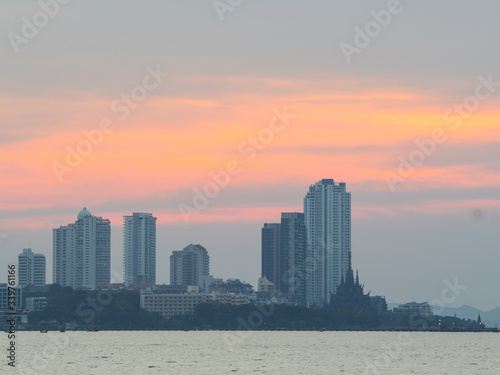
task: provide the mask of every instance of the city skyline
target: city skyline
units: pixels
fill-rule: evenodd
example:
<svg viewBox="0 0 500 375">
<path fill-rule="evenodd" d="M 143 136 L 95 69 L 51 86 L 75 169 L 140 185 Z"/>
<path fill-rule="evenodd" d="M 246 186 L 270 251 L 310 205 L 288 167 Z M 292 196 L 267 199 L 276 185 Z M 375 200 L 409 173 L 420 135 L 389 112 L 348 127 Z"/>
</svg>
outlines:
<svg viewBox="0 0 500 375">
<path fill-rule="evenodd" d="M 216 276 L 223 276 L 223 278 L 231 279 L 232 278 L 239 278 L 243 280 L 249 280 L 258 279 L 254 275 L 253 278 L 247 278 L 238 274 L 233 273 L 228 275 L 229 274 L 222 272 L 217 273 L 216 271 Z M 112 268 L 112 273 L 114 274 L 111 281 L 117 282 L 121 281 L 117 277 L 122 274 L 123 270 L 118 269 L 116 268 Z M 169 284 L 169 277 L 166 273 L 162 273 L 162 280 L 156 284 Z M 90 213 L 84 207 L 84 210 L 80 212 L 80 215 L 86 216 Z M 122 250 L 121 255 L 120 253 L 121 258 L 121 262 L 123 265 L 123 240 L 120 246 Z M 391 300 L 394 302 L 404 302 L 405 300 L 404 294 L 401 300 Z M 384 290 L 380 290 L 376 293 L 384 295 Z M 120 229 L 122 234 L 121 239 L 123 239 L 123 225 Z M 256 287 L 258 283 L 256 281 L 251 283 Z M 408 297 L 407 300 L 411 299 L 414 300 L 419 298 L 412 298 Z M 116 258 L 114 263 L 117 263 Z M 459 307 L 462 304 L 458 304 Z M 125 215 L 121 218 L 126 217 Z M 50 266 L 51 262 L 48 263 Z M 72 223 L 68 225 L 73 225 Z M 421 298 L 420 300 L 425 300 Z M 260 251 L 259 254 L 260 257 Z M 50 254 L 47 255 L 50 256 Z M 260 270 L 259 273 L 260 276 Z M 116 243 L 115 246 L 116 248 Z M 447 281 L 449 280 L 444 280 Z M 484 309 L 487 310 L 489 309 Z"/>
<path fill-rule="evenodd" d="M 337 251 L 344 246 L 344 249 L 332 258 L 332 255 L 320 255 L 320 259 L 330 259 L 335 263 L 343 265 L 337 270 L 341 273 L 338 275 L 332 270 L 325 274 L 325 280 L 322 288 L 325 299 L 321 302 L 315 301 L 314 298 L 307 297 L 305 305 L 322 305 L 330 302 L 326 295 L 335 293 L 336 286 L 340 284 L 341 277 L 345 277 L 347 269 L 352 269 L 350 244 L 351 200 L 350 193 L 346 191 L 346 182 L 341 182 L 336 185 L 333 179 L 322 179 L 317 182 L 310 185 L 309 189 L 304 198 L 304 212 L 281 212 L 281 223 L 265 223 L 262 229 L 262 235 L 264 235 L 265 230 L 275 232 L 273 235 L 276 243 L 272 246 L 278 246 L 277 250 L 271 249 L 282 263 L 275 271 L 281 277 L 283 282 L 278 284 L 280 287 L 275 289 L 286 293 L 288 290 L 287 282 L 295 282 L 298 278 L 288 278 L 291 270 L 282 268 L 284 264 L 281 257 L 289 255 L 282 253 L 296 248 L 296 236 L 302 237 L 301 230 L 296 234 L 291 234 L 298 228 L 297 225 L 304 226 L 304 235 L 307 234 L 307 239 L 306 252 L 314 254 L 313 246 L 309 242 L 314 238 L 318 236 L 322 238 L 327 234 L 328 239 L 326 247 L 322 249 L 328 253 L 329 249 L 328 242 L 335 238 L 338 238 L 338 243 L 332 248 L 337 248 Z M 126 276 L 126 253 L 127 244 L 134 242 L 128 235 L 140 229 L 143 237 L 146 232 L 156 245 L 156 217 L 151 213 L 135 212 L 131 215 L 124 215 L 122 231 L 123 235 L 122 240 L 122 249 L 123 275 Z M 92 215 L 85 206 L 78 214 L 76 222 L 53 229 L 53 232 L 58 234 L 54 239 L 54 249 L 58 248 L 58 242 L 62 239 L 61 234 L 68 232 L 69 237 L 74 236 L 78 233 L 94 232 L 93 236 L 97 235 L 95 221 L 111 227 L 110 220 Z M 170 267 L 160 264 L 159 267 L 164 270 L 170 268 L 170 285 L 182 285 L 176 281 L 172 282 L 172 270 L 174 266 L 172 259 L 185 252 L 190 252 L 200 250 L 204 251 L 207 260 L 200 263 L 199 274 L 197 278 L 193 275 L 187 277 L 198 280 L 193 282 L 193 285 L 198 285 L 202 288 L 210 279 L 214 279 L 210 272 L 210 261 L 206 248 L 200 245 L 196 245 L 190 244 L 181 251 L 172 251 L 170 258 Z M 80 276 L 80 282 L 75 272 L 76 267 L 70 267 L 70 272 L 74 280 L 72 286 L 67 283 L 64 285 L 79 287 L 79 283 L 85 288 L 93 289 L 97 283 L 93 284 L 89 284 L 89 280 L 85 281 L 85 275 Z M 319 234 L 305 228 L 307 227 L 329 227 L 334 232 L 322 230 Z M 93 241 L 85 237 L 79 242 L 82 242 L 81 246 L 85 247 L 85 243 L 89 248 Z M 304 275 L 301 264 L 298 269 L 294 269 L 293 274 Z M 303 265 L 303 269 L 311 269 L 310 265 L 319 263 L 310 259 L 308 265 Z M 114 279 L 110 282 L 120 282 L 116 278 L 118 274 L 117 270 L 113 269 Z M 264 276 L 264 258 L 262 258 L 262 267 L 259 277 Z M 264 236 L 262 240 L 261 256 L 264 257 Z M 305 296 L 313 296 L 315 292 L 308 291 L 304 291 Z M 127 283 L 125 276 L 123 281 L 126 285 L 139 284 L 143 283 Z M 310 272 L 307 280 L 314 279 L 313 273 Z M 90 267 L 85 267 L 85 262 L 81 262 L 82 264 L 80 268 L 83 270 Z M 226 278 L 244 279 L 242 276 L 234 276 Z M 106 276 L 104 278 L 109 277 L 102 283 L 104 284 L 110 281 L 110 277 Z M 203 277 L 210 276 L 205 280 L 199 280 L 201 275 Z M 147 222 L 151 221 L 152 224 L 145 225 L 142 221 Z M 181 262 L 181 269 L 186 268 L 185 264 Z M 84 251 L 79 258 L 85 259 Z M 449 280 L 445 280 L 445 285 L 450 285 Z M 319 267 L 327 269 L 327 265 L 325 264 Z M 27 253 L 29 249 L 23 249 L 23 253 Z M 346 236 L 341 234 L 347 229 Z M 145 275 L 139 280 L 146 280 Z M 105 239 L 109 243 L 105 246 L 110 246 L 109 240 Z M 187 263 L 197 263 L 192 260 Z M 253 285 L 257 288 L 258 282 Z M 298 299 L 298 304 L 303 304 Z M 165 272 L 161 275 L 165 278 Z M 42 254 L 35 254 L 41 256 L 45 256 Z M 151 285 L 156 283 L 145 283 Z M 101 274 L 101 281 L 104 280 Z M 291 241 L 286 241 L 287 237 Z M 19 258 L 23 255 L 19 253 Z M 314 258 L 310 254 L 309 258 Z M 281 229 L 284 225 L 285 230 Z M 384 295 L 383 290 L 380 294 Z M 108 274 L 111 270 L 105 272 Z M 458 284 L 455 278 L 455 284 Z M 299 253 L 301 252 L 299 245 Z M 53 278 L 57 277 L 53 274 Z M 320 216 L 317 215 L 321 212 Z M 306 270 L 305 274 L 308 275 Z"/>
<path fill-rule="evenodd" d="M 367 40 L 358 34 L 377 21 L 372 14 L 387 11 L 387 2 L 336 2 L 318 0 L 316 7 L 306 2 L 277 0 L 271 4 L 257 1 L 244 2 L 221 20 L 210 2 L 155 2 L 147 5 L 131 2 L 114 2 L 118 18 L 84 3 L 61 6 L 60 12 L 15 52 L 9 40 L 9 33 L 22 34 L 23 19 L 30 19 L 42 9 L 36 4 L 5 2 L 0 5 L 3 60 L 0 94 L 0 172 L 4 178 L 0 186 L 0 263 L 14 263 L 24 247 L 51 258 L 51 229 L 74 221 L 75 213 L 85 206 L 111 221 L 112 271 L 122 274 L 122 217 L 129 212 L 153 212 L 157 218 L 157 263 L 167 264 L 171 249 L 181 249 L 188 243 L 201 243 L 210 250 L 214 276 L 240 277 L 256 286 L 260 265 L 259 234 L 263 223 L 277 221 L 281 212 L 301 211 L 304 187 L 324 176 L 347 182 L 352 196 L 352 262 L 374 294 L 384 294 L 391 301 L 438 299 L 449 280 L 468 287 L 453 304 L 468 304 L 486 309 L 498 306 L 498 224 L 500 220 L 499 165 L 500 52 L 493 47 L 500 29 L 496 18 L 500 6 L 497 2 L 443 1 L 404 1 L 380 32 Z M 6 267 L 0 268 L 0 280 L 6 280 Z M 184 216 L 180 208 L 192 209 Z M 53 271 L 47 261 L 47 275 Z M 156 282 L 168 282 L 168 275 Z"/>
</svg>

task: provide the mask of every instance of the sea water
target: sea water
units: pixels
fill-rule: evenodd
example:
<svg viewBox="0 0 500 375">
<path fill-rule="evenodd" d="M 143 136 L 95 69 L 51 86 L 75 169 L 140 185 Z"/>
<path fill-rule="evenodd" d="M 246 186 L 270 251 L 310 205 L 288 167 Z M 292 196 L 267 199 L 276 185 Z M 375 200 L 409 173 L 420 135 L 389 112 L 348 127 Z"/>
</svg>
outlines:
<svg viewBox="0 0 500 375">
<path fill-rule="evenodd" d="M 433 375 L 457 374 L 472 375 L 500 375 L 500 333 L 362 332 L 258 331 L 131 331 L 61 332 L 19 332 L 16 344 L 16 369 L 11 368 L 4 357 L 0 373 L 88 375 L 115 374 L 119 375 L 166 374 L 185 375 L 206 374 L 367 374 L 400 375 L 404 374 Z"/>
</svg>

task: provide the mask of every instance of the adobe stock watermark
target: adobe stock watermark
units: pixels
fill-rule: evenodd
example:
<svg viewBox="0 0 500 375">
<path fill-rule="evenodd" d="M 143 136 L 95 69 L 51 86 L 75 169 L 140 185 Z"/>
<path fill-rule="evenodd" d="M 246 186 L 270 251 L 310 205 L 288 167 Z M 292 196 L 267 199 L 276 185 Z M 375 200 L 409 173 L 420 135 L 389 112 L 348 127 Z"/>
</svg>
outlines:
<svg viewBox="0 0 500 375">
<path fill-rule="evenodd" d="M 398 155 L 399 162 L 397 172 L 388 171 L 384 172 L 384 177 L 390 189 L 393 193 L 396 189 L 397 184 L 403 183 L 415 173 L 417 167 L 423 165 L 426 160 L 434 154 L 437 149 L 439 144 L 446 142 L 449 137 L 445 128 L 435 128 L 427 138 L 415 140 L 416 147 L 405 157 Z M 481 101 L 489 99 L 500 85 L 500 81 L 494 81 L 493 74 L 489 74 L 487 78 L 481 76 L 477 77 L 478 83 L 473 95 L 469 95 L 460 103 L 456 103 L 449 109 L 444 112 L 443 119 L 446 123 L 452 123 L 451 130 L 456 131 L 463 125 L 464 120 L 470 117 L 472 113 L 479 109 Z"/>
<path fill-rule="evenodd" d="M 274 306 L 273 302 L 268 304 L 254 304 L 255 310 L 249 313 L 247 319 L 243 319 L 240 315 L 237 319 L 238 325 L 234 334 L 226 331 L 224 334 L 224 340 L 230 351 L 234 351 L 234 346 L 243 343 L 243 341 L 252 335 L 254 330 L 264 324 L 266 318 L 270 317 L 274 312 Z"/>
<path fill-rule="evenodd" d="M 339 46 L 348 64 L 350 64 L 352 60 L 352 55 L 355 54 L 359 55 L 362 51 L 364 49 L 369 46 L 373 39 L 377 37 L 381 34 L 382 30 L 389 26 L 394 16 L 401 14 L 404 8 L 400 0 L 389 0 L 386 8 L 378 11 L 373 10 L 369 12 L 373 19 L 365 24 L 363 28 L 357 27 L 353 28 L 355 33 L 352 44 L 342 41 Z"/>
<path fill-rule="evenodd" d="M 3 240 L 7 238 L 8 236 L 8 234 L 4 233 L 0 233 L 0 245 L 3 241 Z"/>
<path fill-rule="evenodd" d="M 225 13 L 229 12 L 233 12 L 236 8 L 242 4 L 243 0 L 214 0 L 212 3 L 216 12 L 218 16 L 221 21 L 224 21 L 225 17 Z"/>
<path fill-rule="evenodd" d="M 211 180 L 204 185 L 203 189 L 192 188 L 194 195 L 190 206 L 181 202 L 178 207 L 186 223 L 190 223 L 190 219 L 193 214 L 198 214 L 210 204 L 210 200 L 219 196 L 220 192 L 228 186 L 231 181 L 232 177 L 238 176 L 243 170 L 242 163 L 235 159 L 227 161 L 225 169 L 215 172 L 210 172 L 209 176 Z M 290 120 L 295 118 L 296 115 L 288 113 L 285 106 L 282 110 L 276 109 L 272 110 L 274 115 L 270 121 L 267 127 L 261 128 L 259 132 L 254 136 L 249 137 L 238 145 L 237 152 L 240 155 L 246 155 L 245 161 L 248 163 L 254 160 L 259 152 L 265 149 L 275 138 L 275 135 L 285 130 L 286 126 L 290 124 Z"/>
<path fill-rule="evenodd" d="M 396 341 L 388 344 L 382 344 L 383 353 L 377 356 L 375 360 L 370 363 L 365 361 L 365 368 L 362 375 L 382 375 L 387 373 L 386 368 L 394 361 L 400 360 L 403 348 L 409 346 L 413 344 L 413 340 L 409 332 L 400 332 L 397 337 Z"/>
<path fill-rule="evenodd" d="M 460 285 L 458 281 L 458 277 L 454 277 L 453 283 L 446 279 L 444 281 L 445 287 L 442 291 L 439 299 L 435 299 L 430 302 L 430 306 L 438 306 L 438 311 L 434 310 L 434 315 L 440 315 L 444 313 L 444 308 L 448 305 L 454 303 L 457 297 L 461 296 L 462 292 L 468 288 L 464 285 Z"/>
<path fill-rule="evenodd" d="M 158 88 L 160 85 L 170 74 L 162 71 L 158 63 L 154 69 L 150 65 L 145 68 L 146 74 L 142 79 L 141 84 L 132 88 L 129 93 L 123 94 L 117 99 L 112 102 L 110 106 L 110 111 L 118 117 L 114 120 L 110 117 L 105 117 L 100 120 L 98 126 L 90 130 L 83 129 L 82 133 L 84 138 L 74 147 L 67 145 L 66 149 L 65 164 L 58 161 L 52 161 L 51 166 L 59 182 L 63 182 L 63 178 L 66 173 L 71 173 L 76 168 L 82 164 L 84 158 L 92 153 L 95 147 L 97 147 L 104 141 L 105 135 L 113 132 L 116 127 L 116 120 L 123 121 L 129 116 L 132 110 L 138 108 L 140 104 L 146 100 L 150 92 Z"/>
<path fill-rule="evenodd" d="M 234 346 L 243 343 L 244 340 L 252 335 L 254 330 L 256 330 L 264 324 L 266 319 L 272 316 L 275 310 L 275 303 L 270 300 L 269 303 L 254 303 L 255 310 L 249 313 L 246 319 L 240 316 L 237 319 L 238 325 L 234 333 L 226 332 L 224 334 L 224 340 L 231 352 L 234 351 Z M 283 274 L 282 280 L 284 284 L 289 286 L 289 290 L 288 293 L 292 293 L 295 297 L 299 297 L 295 294 L 305 287 L 306 277 L 306 271 L 292 271 Z"/>
<path fill-rule="evenodd" d="M 6 35 L 9 41 L 13 50 L 17 55 L 20 51 L 20 46 L 28 44 L 30 40 L 36 37 L 41 29 L 47 25 L 51 19 L 55 17 L 60 13 L 61 5 L 67 5 L 71 0 L 39 0 L 38 3 L 40 9 L 30 17 L 22 17 L 21 20 L 22 24 L 20 33 L 10 32 Z"/>
</svg>

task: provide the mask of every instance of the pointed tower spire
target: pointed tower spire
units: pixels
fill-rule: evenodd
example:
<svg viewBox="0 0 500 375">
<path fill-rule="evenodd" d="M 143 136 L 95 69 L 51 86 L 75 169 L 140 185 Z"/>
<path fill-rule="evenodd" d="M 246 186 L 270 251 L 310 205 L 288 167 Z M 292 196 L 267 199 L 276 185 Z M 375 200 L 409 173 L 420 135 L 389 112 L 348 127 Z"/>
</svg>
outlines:
<svg viewBox="0 0 500 375">
<path fill-rule="evenodd" d="M 480 314 L 478 314 L 478 318 L 477 323 L 478 325 L 482 325 L 482 322 Z"/>
<path fill-rule="evenodd" d="M 356 285 L 359 285 L 359 273 L 357 269 L 356 274 Z"/>
</svg>

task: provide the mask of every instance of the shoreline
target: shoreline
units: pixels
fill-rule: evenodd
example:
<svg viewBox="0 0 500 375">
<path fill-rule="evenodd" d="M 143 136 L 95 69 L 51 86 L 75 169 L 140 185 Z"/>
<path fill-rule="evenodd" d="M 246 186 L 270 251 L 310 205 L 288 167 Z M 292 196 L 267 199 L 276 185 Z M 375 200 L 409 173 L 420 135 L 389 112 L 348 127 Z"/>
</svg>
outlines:
<svg viewBox="0 0 500 375">
<path fill-rule="evenodd" d="M 241 330 L 235 329 L 205 329 L 201 328 L 187 329 L 101 329 L 94 331 L 88 331 L 84 329 L 70 330 L 61 331 L 57 329 L 52 330 L 48 329 L 42 332 L 38 329 L 23 329 L 19 332 L 38 332 L 43 333 L 54 332 L 64 333 L 69 332 L 85 332 L 89 333 L 104 332 L 109 332 L 132 331 L 136 332 L 141 331 L 147 332 L 156 331 L 199 332 L 219 331 L 222 332 L 241 331 L 264 332 L 345 332 L 433 332 L 440 333 L 444 332 L 463 333 L 499 333 L 500 331 L 498 328 L 487 328 L 479 330 L 465 329 L 461 330 L 453 329 L 418 329 L 404 328 L 355 328 L 333 329 L 250 329 L 245 329 Z"/>
</svg>

